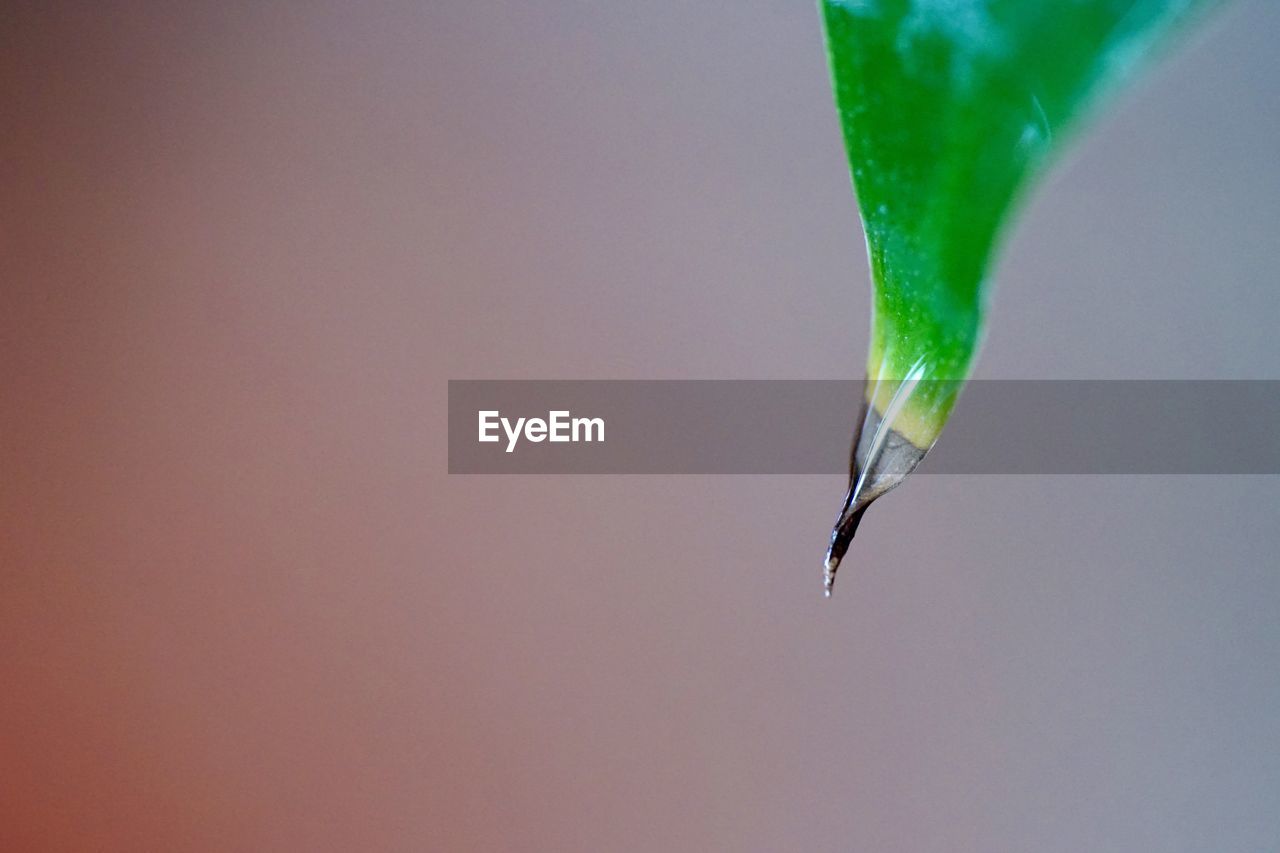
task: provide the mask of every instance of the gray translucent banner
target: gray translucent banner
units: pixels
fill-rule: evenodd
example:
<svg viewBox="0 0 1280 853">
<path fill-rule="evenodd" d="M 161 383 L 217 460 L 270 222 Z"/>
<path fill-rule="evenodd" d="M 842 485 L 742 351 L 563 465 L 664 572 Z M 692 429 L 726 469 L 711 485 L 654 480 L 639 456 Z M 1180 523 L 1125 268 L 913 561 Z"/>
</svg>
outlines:
<svg viewBox="0 0 1280 853">
<path fill-rule="evenodd" d="M 805 380 L 583 381 L 450 380 L 449 384 L 449 472 L 455 474 L 847 474 L 851 438 L 863 395 L 863 382 Z M 941 439 L 918 470 L 921 474 L 1175 474 L 1228 475 L 1280 474 L 1280 381 L 1062 381 L 993 380 L 969 382 Z"/>
</svg>

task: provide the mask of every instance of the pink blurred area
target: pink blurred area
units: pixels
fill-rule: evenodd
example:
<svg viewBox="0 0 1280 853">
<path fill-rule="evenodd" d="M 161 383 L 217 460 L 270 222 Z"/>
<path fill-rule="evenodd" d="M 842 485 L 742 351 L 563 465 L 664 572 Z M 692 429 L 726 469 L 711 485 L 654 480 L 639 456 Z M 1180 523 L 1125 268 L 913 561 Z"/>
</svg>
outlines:
<svg viewBox="0 0 1280 853">
<path fill-rule="evenodd" d="M 866 275 L 812 4 L 353 3 L 9 4 L 0 12 L 0 846 L 0 850 L 575 851 L 1246 849 L 1276 833 L 1276 732 L 1275 480 L 932 478 L 875 507 L 837 599 L 820 600 L 820 555 L 841 494 L 839 478 L 450 478 L 444 471 L 447 378 L 844 378 L 860 372 Z M 1109 122 L 1032 211 L 1007 264 L 987 376 L 1274 376 L 1274 253 L 1258 236 L 1276 218 L 1274 9 L 1257 1 L 1235 12 Z M 1211 273 L 1215 292 L 1188 283 Z"/>
</svg>

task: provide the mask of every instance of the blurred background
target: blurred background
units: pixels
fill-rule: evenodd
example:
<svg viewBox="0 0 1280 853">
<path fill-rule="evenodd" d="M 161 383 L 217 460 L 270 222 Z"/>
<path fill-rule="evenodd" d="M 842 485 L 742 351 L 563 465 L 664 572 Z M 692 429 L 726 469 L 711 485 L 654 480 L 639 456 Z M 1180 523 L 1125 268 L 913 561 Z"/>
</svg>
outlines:
<svg viewBox="0 0 1280 853">
<path fill-rule="evenodd" d="M 0 849 L 19 851 L 838 851 L 1262 851 L 1280 838 L 1280 478 L 919 476 L 870 511 L 834 600 L 820 598 L 820 561 L 844 486 L 839 477 L 449 477 L 445 472 L 447 378 L 844 378 L 860 376 L 866 344 L 867 270 L 813 3 L 419 2 L 4 3 L 0 10 L 0 792 Z M 1019 378 L 1279 378 L 1276 222 L 1280 220 L 1278 4 L 1238 0 L 1104 116 L 1031 202 L 1006 251 L 980 376 Z"/>
</svg>

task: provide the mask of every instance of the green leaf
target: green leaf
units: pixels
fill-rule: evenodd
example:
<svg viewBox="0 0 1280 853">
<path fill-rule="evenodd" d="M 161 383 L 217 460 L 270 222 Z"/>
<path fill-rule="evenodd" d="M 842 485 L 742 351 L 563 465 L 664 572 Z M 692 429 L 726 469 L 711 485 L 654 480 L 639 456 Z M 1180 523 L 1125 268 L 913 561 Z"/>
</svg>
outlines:
<svg viewBox="0 0 1280 853">
<path fill-rule="evenodd" d="M 829 594 L 837 568 L 868 505 L 903 480 L 935 443 L 970 372 L 983 333 L 992 257 L 1016 205 L 1098 99 L 1135 73 L 1167 34 L 1215 0 L 820 0 L 836 100 L 867 241 L 873 289 L 873 316 L 864 417 L 857 434 L 849 490 L 828 551 L 825 582 Z"/>
</svg>

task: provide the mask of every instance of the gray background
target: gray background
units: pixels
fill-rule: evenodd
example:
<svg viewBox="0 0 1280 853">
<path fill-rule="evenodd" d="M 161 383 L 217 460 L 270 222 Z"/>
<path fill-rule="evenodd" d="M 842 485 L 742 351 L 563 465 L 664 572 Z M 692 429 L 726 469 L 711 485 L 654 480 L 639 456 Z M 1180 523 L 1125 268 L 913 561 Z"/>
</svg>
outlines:
<svg viewBox="0 0 1280 853">
<path fill-rule="evenodd" d="M 0 336 L 0 725 L 0 848 L 33 850 L 1046 851 L 1268 850 L 1280 836 L 1279 479 L 1188 477 L 917 477 L 869 512 L 833 600 L 820 598 L 820 558 L 843 491 L 841 477 L 449 477 L 446 472 L 446 380 L 472 378 L 851 378 L 863 370 L 868 277 L 812 3 L 518 2 L 7 4 L 0 13 Z M 1034 198 L 1005 255 L 980 376 L 991 378 L 1278 378 L 1275 226 L 1280 207 L 1277 4 L 1243 0 L 1108 114 Z"/>
</svg>

